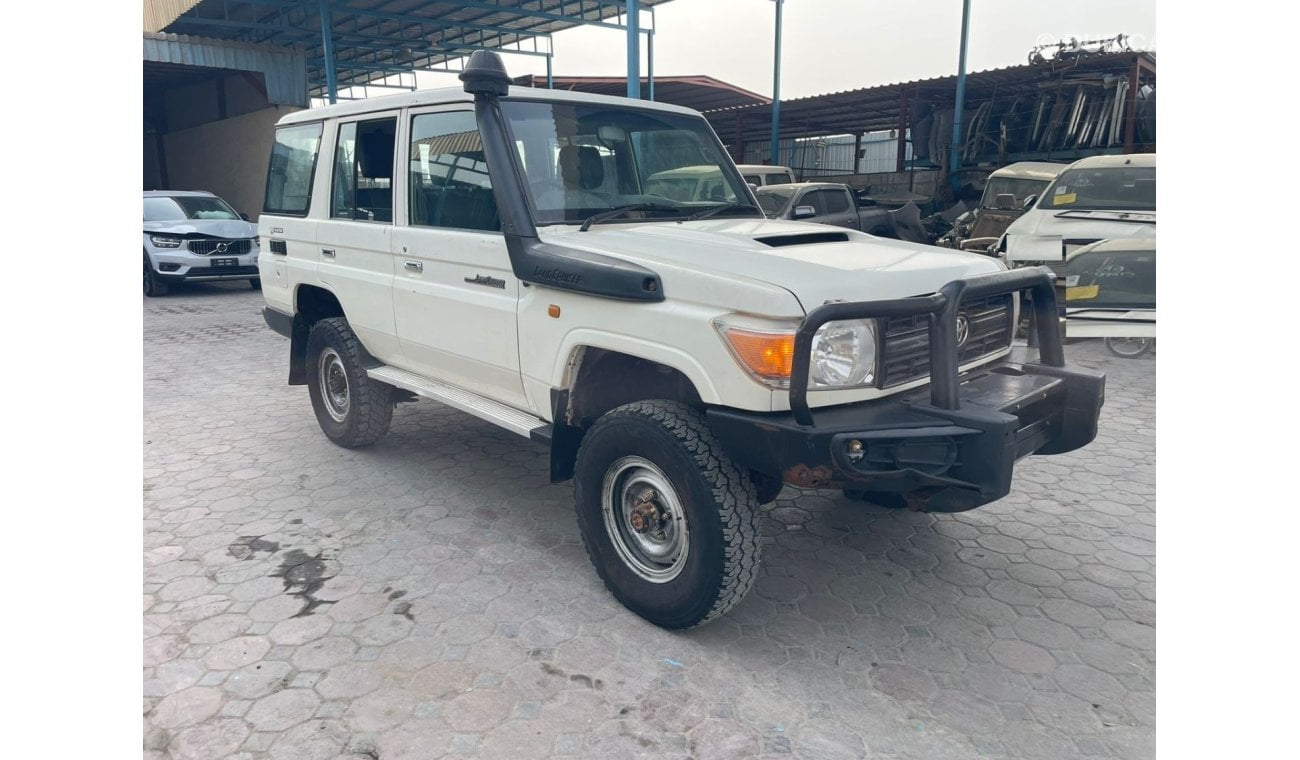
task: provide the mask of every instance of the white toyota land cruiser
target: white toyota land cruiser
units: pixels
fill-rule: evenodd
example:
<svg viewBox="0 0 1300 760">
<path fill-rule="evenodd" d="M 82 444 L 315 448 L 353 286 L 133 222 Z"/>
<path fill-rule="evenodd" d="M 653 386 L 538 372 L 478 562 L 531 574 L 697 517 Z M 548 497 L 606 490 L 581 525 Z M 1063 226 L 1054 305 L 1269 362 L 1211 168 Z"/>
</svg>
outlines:
<svg viewBox="0 0 1300 760">
<path fill-rule="evenodd" d="M 1071 451 L 1093 440 L 1103 398 L 1104 376 L 1065 366 L 1050 272 L 1040 268 L 1009 271 L 989 257 L 893 241 L 809 223 L 768 220 L 706 120 L 689 109 L 649 102 L 510 86 L 498 56 L 478 51 L 461 76 L 465 89 L 425 91 L 298 112 L 279 121 L 259 231 L 268 248 L 260 261 L 267 324 L 290 339 L 289 383 L 307 385 L 317 418 L 329 439 L 346 448 L 371 444 L 387 431 L 396 401 L 426 396 L 549 446 L 551 480 L 573 479 L 578 523 L 591 560 L 610 591 L 632 611 L 663 627 L 685 628 L 706 622 L 736 605 L 757 578 L 760 504 L 773 500 L 783 484 L 835 489 L 882 504 L 938 511 L 965 511 L 1007 495 L 1018 458 Z M 704 164 L 716 166 L 727 186 L 722 199 L 678 201 L 644 192 L 651 175 Z M 1031 291 L 1041 344 L 1037 363 L 1012 363 L 1009 356 L 1020 291 Z"/>
</svg>

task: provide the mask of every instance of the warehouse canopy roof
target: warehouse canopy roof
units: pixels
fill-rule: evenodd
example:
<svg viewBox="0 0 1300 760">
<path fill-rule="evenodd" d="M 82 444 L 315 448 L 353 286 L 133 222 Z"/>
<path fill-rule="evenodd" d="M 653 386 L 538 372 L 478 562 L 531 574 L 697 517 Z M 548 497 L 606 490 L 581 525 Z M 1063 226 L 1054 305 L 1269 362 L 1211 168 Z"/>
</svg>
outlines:
<svg viewBox="0 0 1300 760">
<path fill-rule="evenodd" d="M 780 107 L 781 137 L 785 139 L 859 133 L 897 129 L 905 99 L 911 103 L 951 104 L 955 101 L 956 74 L 942 77 L 891 84 L 782 101 Z M 967 105 L 984 100 L 1033 94 L 1043 88 L 1071 82 L 1095 82 L 1110 77 L 1125 77 L 1135 65 L 1154 75 L 1155 54 L 1147 52 L 1124 52 L 1070 60 L 1012 66 L 967 74 L 966 101 Z M 771 102 L 766 104 L 708 109 L 706 115 L 722 139 L 749 142 L 770 140 Z"/>
<path fill-rule="evenodd" d="M 144 80 L 146 86 L 179 84 L 221 77 L 231 70 L 263 75 L 262 84 L 269 103 L 307 107 L 306 68 L 302 52 L 276 47 L 159 33 L 145 33 L 143 54 Z"/>
<path fill-rule="evenodd" d="M 145 30 L 293 47 L 306 51 L 311 89 L 319 95 L 325 83 L 321 8 L 328 7 L 339 87 L 375 83 L 384 77 L 416 70 L 459 70 L 454 63 L 481 48 L 545 57 L 551 55 L 550 34 L 583 25 L 621 29 L 626 8 L 624 0 L 145 0 Z M 645 10 L 670 0 L 640 0 L 640 6 Z"/>
<path fill-rule="evenodd" d="M 706 75 L 687 76 L 656 76 L 654 80 L 655 101 L 674 104 L 702 111 L 770 103 L 771 99 Z M 626 78 L 621 76 L 572 76 L 568 77 L 553 77 L 553 88 L 605 95 L 622 96 L 626 93 Z M 513 82 L 517 85 L 542 88 L 547 86 L 545 76 L 527 75 L 514 78 Z M 641 88 L 643 95 L 649 90 L 649 77 L 643 77 Z"/>
</svg>

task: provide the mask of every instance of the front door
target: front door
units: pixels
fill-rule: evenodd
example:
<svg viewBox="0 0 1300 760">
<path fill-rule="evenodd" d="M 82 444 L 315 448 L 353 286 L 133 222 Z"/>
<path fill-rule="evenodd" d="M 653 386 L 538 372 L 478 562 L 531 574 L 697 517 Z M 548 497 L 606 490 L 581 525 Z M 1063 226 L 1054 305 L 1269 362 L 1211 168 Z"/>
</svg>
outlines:
<svg viewBox="0 0 1300 760">
<path fill-rule="evenodd" d="M 430 110 L 411 114 L 406 139 L 405 199 L 407 224 L 394 229 L 392 252 L 396 269 L 393 300 L 397 330 L 403 357 L 412 372 L 461 387 L 521 409 L 527 409 L 520 372 L 516 312 L 520 286 L 510 264 L 473 111 L 463 106 L 452 110 Z"/>
</svg>

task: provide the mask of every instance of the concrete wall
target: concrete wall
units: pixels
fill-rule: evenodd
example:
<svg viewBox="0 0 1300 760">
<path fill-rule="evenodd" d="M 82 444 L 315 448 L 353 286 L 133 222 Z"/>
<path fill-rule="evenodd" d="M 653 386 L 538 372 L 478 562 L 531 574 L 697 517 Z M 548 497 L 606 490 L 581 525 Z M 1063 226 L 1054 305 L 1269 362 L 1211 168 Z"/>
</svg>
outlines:
<svg viewBox="0 0 1300 760">
<path fill-rule="evenodd" d="M 167 168 L 170 190 L 208 190 L 224 198 L 239 212 L 246 213 L 255 221 L 263 205 L 265 186 L 265 174 L 274 137 L 274 125 L 283 115 L 300 109 L 292 107 L 274 106 L 253 112 L 168 133 L 165 138 Z"/>
</svg>

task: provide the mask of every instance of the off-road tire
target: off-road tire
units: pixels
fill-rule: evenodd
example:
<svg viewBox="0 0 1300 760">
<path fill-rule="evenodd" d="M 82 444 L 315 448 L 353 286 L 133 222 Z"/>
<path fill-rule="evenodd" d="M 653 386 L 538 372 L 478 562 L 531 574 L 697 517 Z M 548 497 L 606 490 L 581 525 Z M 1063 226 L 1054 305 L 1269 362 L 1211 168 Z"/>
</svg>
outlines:
<svg viewBox="0 0 1300 760">
<path fill-rule="evenodd" d="M 167 294 L 168 290 L 168 284 L 160 278 L 151 264 L 147 255 L 143 256 L 143 292 L 146 297 L 159 297 Z"/>
<path fill-rule="evenodd" d="M 312 405 L 322 430 L 333 443 L 346 448 L 370 446 L 389 430 L 393 413 L 392 386 L 368 378 L 361 362 L 362 350 L 359 342 L 343 317 L 321 319 L 311 327 L 307 345 L 307 382 Z M 322 382 L 322 365 L 331 352 L 339 358 L 338 363 L 346 380 L 346 409 L 342 420 L 335 420 L 328 407 Z"/>
<path fill-rule="evenodd" d="M 586 433 L 577 456 L 575 482 L 577 518 L 587 553 L 606 587 L 627 608 L 651 622 L 667 629 L 688 629 L 713 620 L 740 602 L 756 580 L 759 564 L 759 533 L 758 500 L 750 475 L 730 461 L 699 411 L 678 401 L 639 401 L 616 408 L 599 418 Z M 658 467 L 670 482 L 689 528 L 686 557 L 676 578 L 658 583 L 644 579 L 620 556 L 607 529 L 602 506 L 606 476 L 624 457 L 641 457 Z"/>
</svg>

